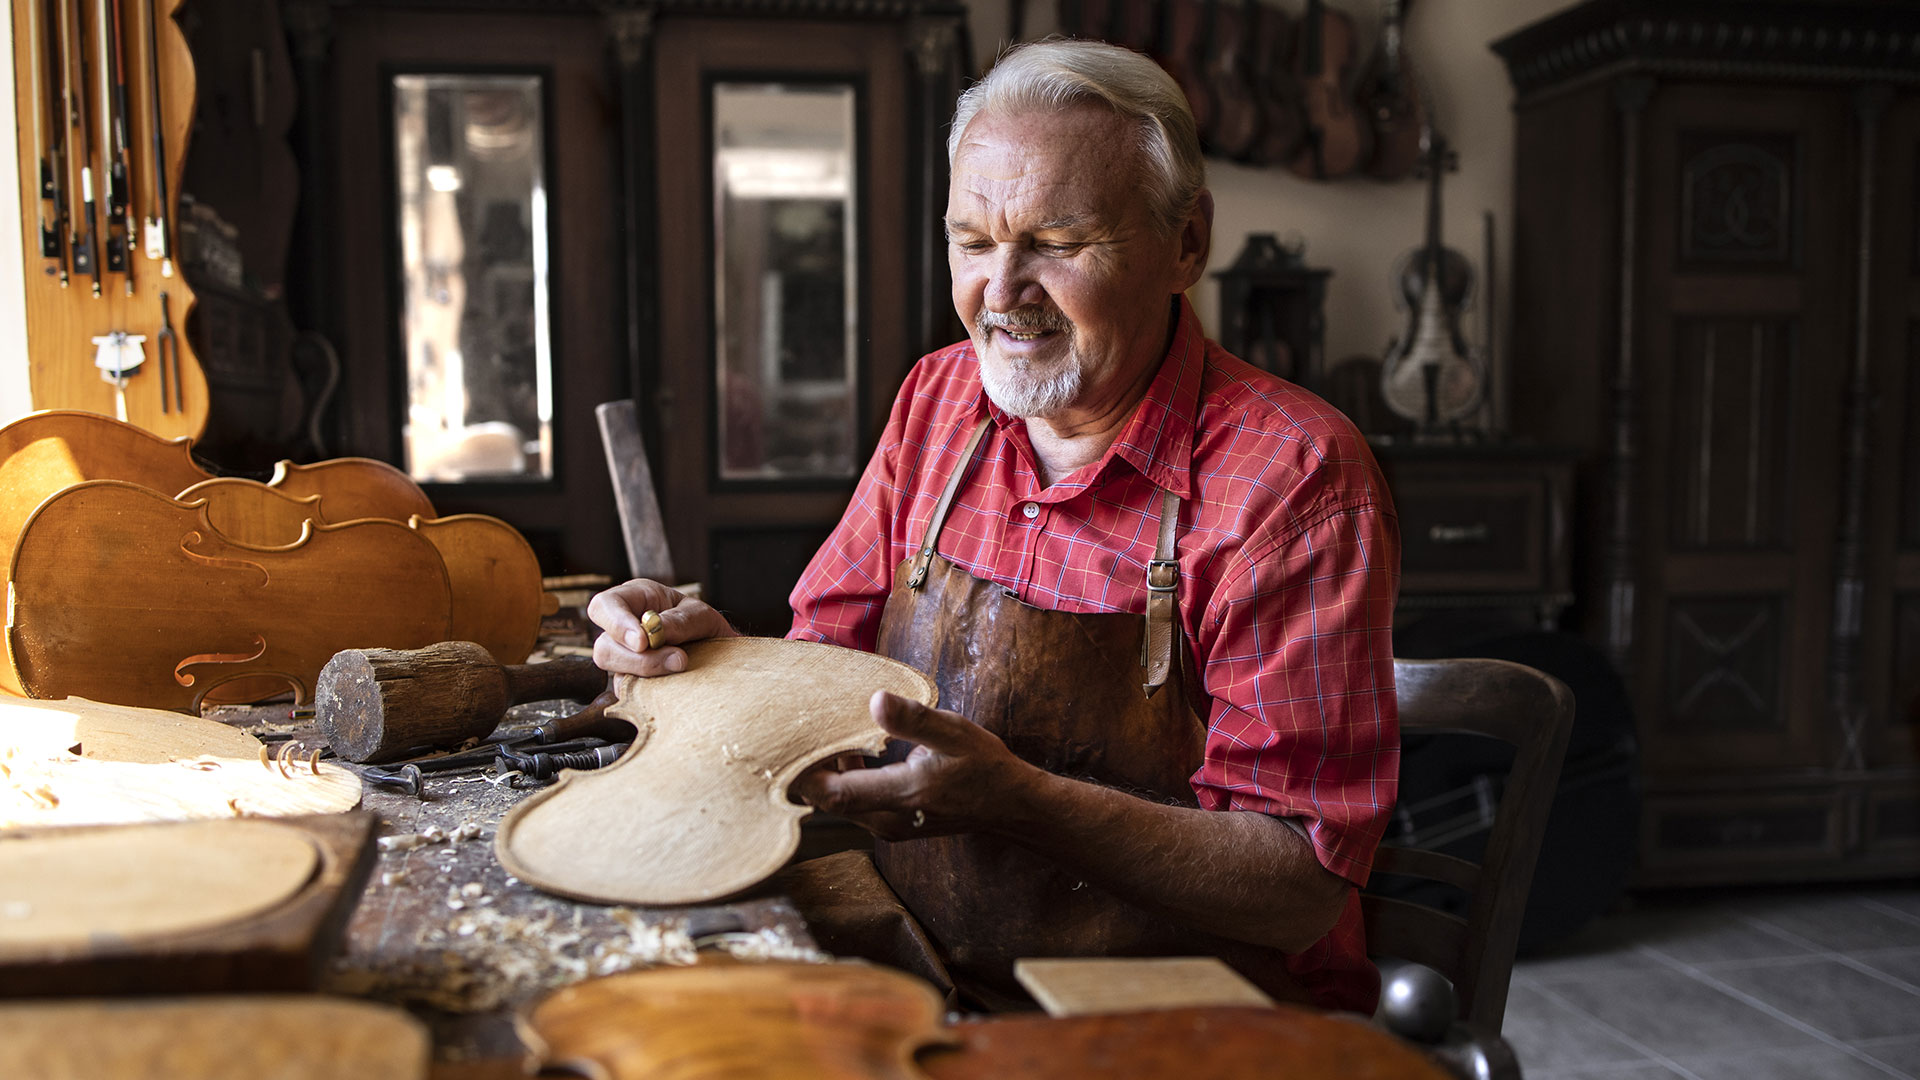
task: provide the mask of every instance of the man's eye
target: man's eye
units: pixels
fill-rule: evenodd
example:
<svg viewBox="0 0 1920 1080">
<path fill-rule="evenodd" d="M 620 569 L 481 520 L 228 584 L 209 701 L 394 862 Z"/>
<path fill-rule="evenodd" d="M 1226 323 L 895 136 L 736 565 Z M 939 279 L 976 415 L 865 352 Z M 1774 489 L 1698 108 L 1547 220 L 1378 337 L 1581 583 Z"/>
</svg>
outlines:
<svg viewBox="0 0 1920 1080">
<path fill-rule="evenodd" d="M 1041 242 L 1036 245 L 1037 250 L 1050 255 L 1070 255 L 1076 253 L 1084 246 L 1076 242 Z"/>
<path fill-rule="evenodd" d="M 950 239 L 950 244 L 962 251 L 975 254 L 985 252 L 992 247 L 991 243 L 981 240 L 970 240 Z"/>
</svg>

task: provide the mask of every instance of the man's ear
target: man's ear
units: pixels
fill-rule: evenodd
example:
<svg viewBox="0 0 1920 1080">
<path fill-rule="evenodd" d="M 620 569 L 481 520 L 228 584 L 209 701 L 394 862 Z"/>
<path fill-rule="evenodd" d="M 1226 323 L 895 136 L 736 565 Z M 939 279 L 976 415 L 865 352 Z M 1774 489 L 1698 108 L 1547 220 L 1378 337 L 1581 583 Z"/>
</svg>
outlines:
<svg viewBox="0 0 1920 1080">
<path fill-rule="evenodd" d="M 1174 292 L 1184 292 L 1200 281 L 1204 274 L 1210 255 L 1214 209 L 1214 202 L 1209 189 L 1201 188 L 1194 209 L 1180 229 L 1178 257 Z"/>
</svg>

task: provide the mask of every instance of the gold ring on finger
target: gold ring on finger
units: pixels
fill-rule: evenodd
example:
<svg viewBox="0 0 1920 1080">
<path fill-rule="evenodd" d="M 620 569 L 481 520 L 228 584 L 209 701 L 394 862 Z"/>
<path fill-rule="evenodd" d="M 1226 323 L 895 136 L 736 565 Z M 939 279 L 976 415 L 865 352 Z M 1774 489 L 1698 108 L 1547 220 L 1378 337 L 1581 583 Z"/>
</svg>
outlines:
<svg viewBox="0 0 1920 1080">
<path fill-rule="evenodd" d="M 656 649 L 664 643 L 664 628 L 662 619 L 656 611 L 648 610 L 642 614 L 640 621 L 642 628 L 646 634 L 649 648 Z"/>
</svg>

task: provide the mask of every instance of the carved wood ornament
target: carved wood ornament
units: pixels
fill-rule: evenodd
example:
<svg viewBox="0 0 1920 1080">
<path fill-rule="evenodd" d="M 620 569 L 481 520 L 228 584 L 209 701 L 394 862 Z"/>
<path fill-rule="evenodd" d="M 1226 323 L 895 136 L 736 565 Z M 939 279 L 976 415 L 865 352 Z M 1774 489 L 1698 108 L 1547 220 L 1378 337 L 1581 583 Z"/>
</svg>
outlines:
<svg viewBox="0 0 1920 1080">
<path fill-rule="evenodd" d="M 687 671 L 657 678 L 620 677 L 615 683 L 619 702 L 606 711 L 637 726 L 635 742 L 619 762 L 600 771 L 563 773 L 560 782 L 517 806 L 499 826 L 495 849 L 508 872 L 548 892 L 594 902 L 656 905 L 704 902 L 750 889 L 783 865 L 799 844 L 799 823 L 812 809 L 787 800 L 788 785 L 810 765 L 856 749 L 877 756 L 887 738 L 871 718 L 868 700 L 880 689 L 932 706 L 938 694 L 931 680 L 913 668 L 877 655 L 826 644 L 746 637 L 714 639 L 689 644 Z"/>
</svg>

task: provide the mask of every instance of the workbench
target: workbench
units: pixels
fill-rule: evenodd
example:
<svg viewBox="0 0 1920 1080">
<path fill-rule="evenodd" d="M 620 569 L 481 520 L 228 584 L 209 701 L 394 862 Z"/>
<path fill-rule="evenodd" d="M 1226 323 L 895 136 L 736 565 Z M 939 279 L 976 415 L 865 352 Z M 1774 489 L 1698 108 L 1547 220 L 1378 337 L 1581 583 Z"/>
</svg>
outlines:
<svg viewBox="0 0 1920 1080">
<path fill-rule="evenodd" d="M 426 774 L 420 796 L 366 786 L 361 808 L 377 816 L 378 859 L 318 990 L 403 1006 L 426 1022 L 433 1033 L 435 1079 L 521 1077 L 524 1050 L 512 1024 L 516 1011 L 552 990 L 583 979 L 663 963 L 691 963 L 698 948 L 705 956 L 724 951 L 751 959 L 820 957 L 802 919 L 787 901 L 773 896 L 715 905 L 656 909 L 612 907 L 554 897 L 508 875 L 494 854 L 493 835 L 505 812 L 540 788 L 489 771 Z M 306 718 L 282 705 L 210 709 L 207 714 L 275 744 L 292 741 L 299 757 L 326 745 Z M 515 706 L 497 734 L 505 737 L 530 730 L 539 722 L 579 708 L 570 702 Z"/>
</svg>

